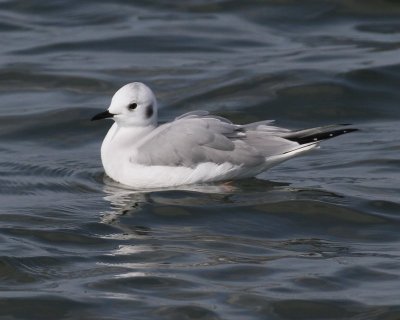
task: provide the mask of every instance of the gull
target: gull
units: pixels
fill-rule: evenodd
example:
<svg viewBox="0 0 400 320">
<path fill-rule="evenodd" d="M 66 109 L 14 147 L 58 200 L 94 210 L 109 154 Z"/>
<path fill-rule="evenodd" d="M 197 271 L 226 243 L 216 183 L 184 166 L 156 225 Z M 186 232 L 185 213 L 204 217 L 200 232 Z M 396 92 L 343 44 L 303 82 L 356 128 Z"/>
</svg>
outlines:
<svg viewBox="0 0 400 320">
<path fill-rule="evenodd" d="M 110 119 L 115 120 L 101 145 L 101 159 L 106 174 L 115 181 L 135 189 L 161 188 L 247 178 L 255 176 L 278 164 L 316 148 L 321 141 L 357 130 L 346 125 L 331 125 L 302 130 L 291 130 L 273 125 L 273 121 L 267 120 L 242 125 L 233 123 L 228 119 L 210 114 L 206 111 L 194 111 L 186 113 L 167 123 L 158 125 L 157 100 L 151 89 L 143 83 L 135 82 L 124 85 L 115 93 L 107 110 L 94 116 L 91 120 Z"/>
</svg>

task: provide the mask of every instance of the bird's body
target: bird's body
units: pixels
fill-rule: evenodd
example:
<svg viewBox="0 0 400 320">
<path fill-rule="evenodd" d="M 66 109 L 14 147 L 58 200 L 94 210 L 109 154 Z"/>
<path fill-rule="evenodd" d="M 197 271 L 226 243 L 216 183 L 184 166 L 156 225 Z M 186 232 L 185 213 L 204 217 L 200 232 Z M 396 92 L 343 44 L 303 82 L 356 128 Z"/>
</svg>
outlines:
<svg viewBox="0 0 400 320">
<path fill-rule="evenodd" d="M 108 110 L 94 117 L 93 120 L 105 118 L 113 118 L 115 122 L 105 137 L 101 149 L 101 157 L 106 174 L 118 182 L 138 189 L 168 187 L 199 183 L 238 179 L 254 176 L 279 163 L 317 147 L 320 140 L 325 139 L 355 130 L 339 126 L 329 126 L 297 131 L 292 131 L 272 125 L 272 121 L 264 121 L 243 125 L 237 125 L 224 118 L 212 115 L 204 111 L 189 112 L 162 126 L 157 124 L 157 102 L 151 90 L 142 83 L 131 83 L 121 88 L 114 96 Z"/>
</svg>

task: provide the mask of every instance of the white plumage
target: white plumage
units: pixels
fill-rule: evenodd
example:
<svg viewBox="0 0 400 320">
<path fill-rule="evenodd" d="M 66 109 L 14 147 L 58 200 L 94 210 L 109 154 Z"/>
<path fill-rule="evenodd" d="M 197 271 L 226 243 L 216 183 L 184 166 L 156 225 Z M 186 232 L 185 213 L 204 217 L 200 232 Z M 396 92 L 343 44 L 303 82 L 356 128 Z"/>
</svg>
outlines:
<svg viewBox="0 0 400 320">
<path fill-rule="evenodd" d="M 115 121 L 104 139 L 101 149 L 101 157 L 106 174 L 118 182 L 138 189 L 168 187 L 181 185 L 252 177 L 279 163 L 310 150 L 318 146 L 318 141 L 352 131 L 357 129 L 343 129 L 343 126 L 329 126 L 297 131 L 292 131 L 272 125 L 272 121 L 264 121 L 243 125 L 237 125 L 224 118 L 211 115 L 205 111 L 189 112 L 168 123 L 158 126 L 157 119 L 157 101 L 152 91 L 144 83 L 135 82 L 126 85 L 116 92 L 107 111 L 97 114 L 92 120 L 111 118 Z"/>
</svg>

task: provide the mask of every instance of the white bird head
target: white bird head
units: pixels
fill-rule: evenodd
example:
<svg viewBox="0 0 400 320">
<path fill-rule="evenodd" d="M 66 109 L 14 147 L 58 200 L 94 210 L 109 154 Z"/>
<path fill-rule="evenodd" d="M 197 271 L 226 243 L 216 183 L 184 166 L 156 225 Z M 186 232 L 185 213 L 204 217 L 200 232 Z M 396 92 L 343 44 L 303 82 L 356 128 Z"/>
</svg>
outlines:
<svg viewBox="0 0 400 320">
<path fill-rule="evenodd" d="M 125 85 L 116 92 L 112 98 L 111 103 L 107 111 L 98 114 L 91 119 L 94 120 L 98 120 L 106 118 L 111 118 L 116 121 L 119 126 L 146 126 L 158 123 L 157 122 L 157 101 L 151 89 L 144 84 L 139 82 L 134 82 Z"/>
</svg>

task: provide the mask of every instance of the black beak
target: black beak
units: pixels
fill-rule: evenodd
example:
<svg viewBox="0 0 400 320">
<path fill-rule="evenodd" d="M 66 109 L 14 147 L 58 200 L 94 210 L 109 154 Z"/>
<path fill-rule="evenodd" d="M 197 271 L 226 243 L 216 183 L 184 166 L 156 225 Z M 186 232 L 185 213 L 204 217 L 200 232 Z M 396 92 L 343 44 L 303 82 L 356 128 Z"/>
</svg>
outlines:
<svg viewBox="0 0 400 320">
<path fill-rule="evenodd" d="M 91 118 L 91 121 L 99 120 L 107 118 L 110 118 L 114 116 L 115 115 L 111 113 L 107 110 L 105 111 L 100 113 Z"/>
</svg>

